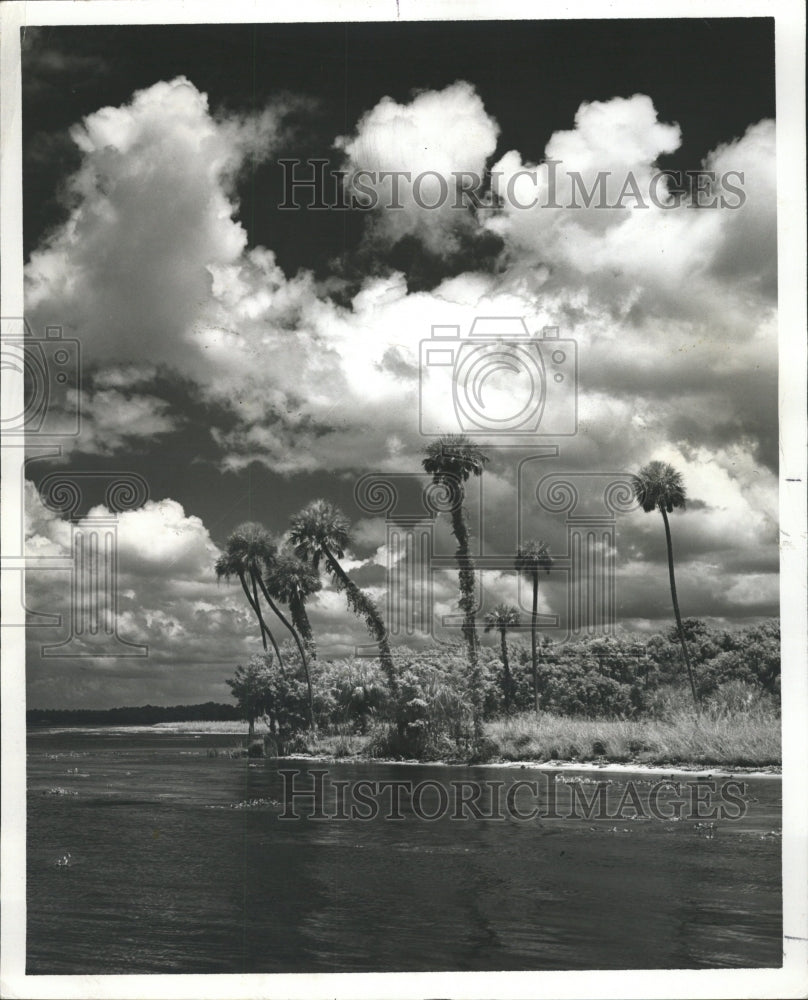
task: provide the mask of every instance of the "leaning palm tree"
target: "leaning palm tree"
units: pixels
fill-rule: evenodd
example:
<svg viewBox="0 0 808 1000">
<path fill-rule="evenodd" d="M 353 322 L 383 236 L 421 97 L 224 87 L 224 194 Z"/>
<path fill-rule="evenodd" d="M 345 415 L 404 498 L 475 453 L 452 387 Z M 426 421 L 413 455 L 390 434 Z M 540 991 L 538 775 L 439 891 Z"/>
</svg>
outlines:
<svg viewBox="0 0 808 1000">
<path fill-rule="evenodd" d="M 505 708 L 506 714 L 510 713 L 513 682 L 510 667 L 506 636 L 508 629 L 518 627 L 521 623 L 521 618 L 518 608 L 512 605 L 500 603 L 485 615 L 485 634 L 494 630 L 500 631 L 501 655 L 503 666 L 503 684 Z"/>
<path fill-rule="evenodd" d="M 302 639 L 311 660 L 316 659 L 316 646 L 311 625 L 306 608 L 306 602 L 309 597 L 321 590 L 322 585 L 318 575 L 311 567 L 292 553 L 280 550 L 264 578 L 267 587 L 274 598 L 288 605 L 293 626 Z"/>
<path fill-rule="evenodd" d="M 349 608 L 360 617 L 364 618 L 367 628 L 379 647 L 380 661 L 394 696 L 398 691 L 398 684 L 386 629 L 378 609 L 372 599 L 352 581 L 339 562 L 350 543 L 350 522 L 339 508 L 324 499 L 319 499 L 311 502 L 291 518 L 290 540 L 298 557 L 310 563 L 316 572 L 322 560 L 339 590 L 344 590 Z"/>
<path fill-rule="evenodd" d="M 514 567 L 532 584 L 531 650 L 531 657 L 534 703 L 534 711 L 538 712 L 539 708 L 538 681 L 538 590 L 540 573 L 543 571 L 549 574 L 552 563 L 547 544 L 543 541 L 533 539 L 528 541 L 517 550 Z"/>
<path fill-rule="evenodd" d="M 284 670 L 284 662 L 277 643 L 263 616 L 258 594 L 258 585 L 263 569 L 263 560 L 266 549 L 266 531 L 259 525 L 249 522 L 239 526 L 228 536 L 224 552 L 217 561 L 215 567 L 217 579 L 229 580 L 235 577 L 240 583 L 250 606 L 258 621 L 264 650 L 267 649 L 268 638 L 277 656 L 280 669 Z"/>
<path fill-rule="evenodd" d="M 316 728 L 314 709 L 313 690 L 307 658 L 316 659 L 316 651 L 312 630 L 305 607 L 305 599 L 322 588 L 319 578 L 313 570 L 293 554 L 278 551 L 265 559 L 265 571 L 262 583 L 262 589 L 268 601 L 276 600 L 288 604 L 292 620 L 291 626 L 277 607 L 276 612 L 292 634 L 300 654 L 307 684 L 310 721 L 312 729 Z"/>
<path fill-rule="evenodd" d="M 656 459 L 640 469 L 639 473 L 633 477 L 633 492 L 644 512 L 648 513 L 657 509 L 661 513 L 665 529 L 669 577 L 673 607 L 682 651 L 695 704 L 699 708 L 699 700 L 694 675 L 686 642 L 678 601 L 675 579 L 673 549 L 668 515 L 676 508 L 684 509 L 686 505 L 686 494 L 681 475 L 674 467 Z"/>
<path fill-rule="evenodd" d="M 457 542 L 456 558 L 459 576 L 460 608 L 463 614 L 462 632 L 466 642 L 469 662 L 475 737 L 478 741 L 482 738 L 482 679 L 478 659 L 479 640 L 476 629 L 475 569 L 469 547 L 469 534 L 464 485 L 472 475 L 480 476 L 488 459 L 476 444 L 465 436 L 449 434 L 428 445 L 422 464 L 425 471 L 432 475 L 434 483 L 445 488 L 454 499 L 451 509 L 452 531 Z"/>
</svg>

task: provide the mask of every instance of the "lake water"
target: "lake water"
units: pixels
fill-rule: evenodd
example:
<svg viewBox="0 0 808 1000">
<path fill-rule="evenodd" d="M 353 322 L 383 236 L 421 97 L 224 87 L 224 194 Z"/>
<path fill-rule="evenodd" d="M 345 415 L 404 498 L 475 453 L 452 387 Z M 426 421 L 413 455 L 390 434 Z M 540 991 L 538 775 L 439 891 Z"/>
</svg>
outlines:
<svg viewBox="0 0 808 1000">
<path fill-rule="evenodd" d="M 407 794 L 400 795 L 401 819 L 348 820 L 280 819 L 289 790 L 278 770 L 291 762 L 208 757 L 209 748 L 232 748 L 235 736 L 94 731 L 29 733 L 27 972 L 33 974 L 362 972 L 379 971 L 768 967 L 781 965 L 781 781 L 745 778 L 744 818 L 711 824 L 654 818 L 590 819 L 542 819 L 419 819 Z M 505 795 L 514 781 L 536 778 L 536 771 L 435 766 L 297 763 L 296 768 L 328 768 L 327 796 L 337 811 L 331 780 L 427 780 L 447 785 L 462 778 L 502 782 Z M 630 775 L 605 774 L 610 802 L 623 795 Z M 567 791 L 575 772 L 564 772 L 559 783 L 544 774 L 548 786 Z M 640 798 L 652 785 L 648 774 L 636 775 Z M 532 800 L 527 792 L 517 803 L 525 814 Z M 418 813 L 435 810 L 426 793 Z"/>
</svg>

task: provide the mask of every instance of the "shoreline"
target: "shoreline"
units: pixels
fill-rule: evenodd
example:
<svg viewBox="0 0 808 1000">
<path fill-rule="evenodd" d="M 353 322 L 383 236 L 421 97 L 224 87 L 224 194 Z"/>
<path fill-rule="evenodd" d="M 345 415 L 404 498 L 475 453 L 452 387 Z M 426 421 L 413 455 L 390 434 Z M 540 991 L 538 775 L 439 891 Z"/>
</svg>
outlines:
<svg viewBox="0 0 808 1000">
<path fill-rule="evenodd" d="M 337 764 L 390 765 L 527 770 L 534 771 L 577 771 L 591 773 L 682 775 L 698 778 L 729 778 L 741 775 L 745 777 L 782 779 L 782 765 L 729 765 L 679 762 L 674 764 L 597 760 L 580 761 L 573 759 L 532 760 L 528 759 L 491 761 L 476 763 L 454 760 L 425 761 L 414 759 L 375 758 L 354 754 L 343 756 L 325 753 L 319 754 L 296 753 L 279 757 L 262 758 L 268 760 Z M 198 739 L 208 735 L 244 739 L 249 735 L 241 729 L 192 729 L 186 724 L 158 723 L 153 725 L 50 727 L 30 727 L 28 732 L 39 732 L 46 735 L 81 734 L 114 735 L 161 733 Z M 263 737 L 264 733 L 256 733 L 256 737 Z"/>
<path fill-rule="evenodd" d="M 532 761 L 528 760 L 512 761 L 508 760 L 474 763 L 447 760 L 425 761 L 414 759 L 401 760 L 352 756 L 339 758 L 332 755 L 295 755 L 265 759 L 283 761 L 299 761 L 319 763 L 377 764 L 431 767 L 451 767 L 548 771 L 573 771 L 615 773 L 641 773 L 665 775 L 685 775 L 698 778 L 730 778 L 740 775 L 746 777 L 782 779 L 782 765 L 744 766 L 729 768 L 724 765 L 708 766 L 710 765 L 679 763 L 672 765 L 595 761 L 580 762 L 573 760 Z"/>
</svg>

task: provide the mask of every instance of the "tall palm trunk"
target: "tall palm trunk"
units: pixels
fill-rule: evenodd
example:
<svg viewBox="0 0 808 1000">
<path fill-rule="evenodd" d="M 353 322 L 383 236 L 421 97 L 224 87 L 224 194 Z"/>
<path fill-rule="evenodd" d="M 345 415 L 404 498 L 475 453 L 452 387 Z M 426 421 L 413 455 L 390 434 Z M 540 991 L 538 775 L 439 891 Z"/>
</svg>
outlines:
<svg viewBox="0 0 808 1000">
<path fill-rule="evenodd" d="M 534 704 L 534 710 L 538 715 L 539 709 L 538 678 L 538 642 L 537 619 L 538 593 L 538 573 L 533 573 L 532 602 L 531 637 L 531 654 Z"/>
<path fill-rule="evenodd" d="M 239 578 L 243 589 L 251 608 L 256 616 L 259 622 L 261 638 L 264 651 L 268 651 L 266 631 L 261 620 L 260 610 L 257 608 L 252 595 L 248 587 L 243 574 L 239 574 Z"/>
<path fill-rule="evenodd" d="M 248 601 L 259 622 L 263 647 L 266 652 L 267 648 L 267 637 L 269 638 L 279 662 L 279 667 L 282 672 L 284 671 L 284 663 L 278 646 L 272 634 L 263 618 L 257 593 L 255 577 L 251 573 L 252 593 L 248 587 L 244 573 L 239 573 L 239 579 Z"/>
<path fill-rule="evenodd" d="M 459 603 L 463 616 L 462 632 L 467 644 L 470 662 L 476 662 L 479 644 L 476 628 L 475 617 L 476 606 L 475 597 L 475 568 L 469 552 L 469 535 L 462 501 L 452 510 L 452 530 L 458 544 L 456 555 L 458 570 L 460 597 Z"/>
<path fill-rule="evenodd" d="M 458 544 L 456 555 L 458 570 L 460 597 L 459 603 L 463 616 L 462 632 L 467 645 L 475 741 L 479 743 L 483 735 L 482 712 L 482 676 L 478 658 L 479 640 L 476 629 L 475 616 L 476 607 L 475 592 L 475 569 L 469 550 L 469 536 L 466 520 L 462 490 L 458 502 L 452 510 L 452 529 Z"/>
<path fill-rule="evenodd" d="M 302 643 L 296 631 L 273 600 L 260 574 L 258 580 L 263 594 L 270 608 L 290 632 L 300 653 L 308 690 L 309 713 L 311 729 L 316 732 L 316 725 L 314 711 L 313 692 L 306 654 Z"/>
<path fill-rule="evenodd" d="M 500 628 L 501 642 L 501 652 L 504 674 L 504 684 L 505 706 L 506 714 L 510 714 L 511 702 L 512 683 L 506 637 L 506 628 Z"/>
<path fill-rule="evenodd" d="M 399 690 L 398 679 L 396 675 L 386 629 L 374 602 L 353 582 L 327 547 L 323 543 L 322 548 L 326 558 L 328 567 L 338 578 L 345 590 L 349 604 L 355 612 L 365 618 L 367 628 L 379 647 L 381 665 L 387 677 L 391 692 L 395 697 Z"/>
<path fill-rule="evenodd" d="M 692 694 L 696 708 L 700 709 L 700 704 L 695 683 L 694 675 L 685 638 L 678 601 L 675 579 L 672 541 L 670 528 L 666 510 L 663 504 L 659 504 L 659 508 L 662 515 L 665 529 L 669 574 L 673 607 L 681 646 L 689 678 Z"/>
</svg>

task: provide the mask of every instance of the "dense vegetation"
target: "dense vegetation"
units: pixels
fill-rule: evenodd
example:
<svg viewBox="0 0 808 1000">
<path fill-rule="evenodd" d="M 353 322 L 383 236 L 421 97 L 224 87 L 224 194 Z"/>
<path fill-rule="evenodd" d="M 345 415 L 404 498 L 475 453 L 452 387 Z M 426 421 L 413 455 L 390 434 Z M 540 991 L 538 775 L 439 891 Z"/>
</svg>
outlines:
<svg viewBox="0 0 808 1000">
<path fill-rule="evenodd" d="M 514 756 L 517 729 L 531 734 L 522 747 L 522 755 L 554 756 L 550 751 L 569 744 L 558 738 L 558 726 L 549 724 L 553 717 L 570 731 L 582 729 L 576 720 L 655 723 L 657 735 L 663 728 L 688 730 L 693 719 L 699 720 L 704 734 L 720 720 L 742 731 L 746 720 L 755 719 L 773 736 L 764 762 L 771 763 L 779 739 L 780 645 L 779 622 L 775 618 L 742 630 L 715 629 L 698 619 L 683 619 L 681 628 L 687 640 L 702 713 L 685 708 L 690 691 L 681 668 L 681 637 L 678 625 L 654 636 L 626 635 L 555 645 L 545 638 L 539 645 L 538 696 L 542 711 L 535 715 L 532 642 L 521 639 L 506 642 L 508 670 L 506 675 L 502 645 L 478 647 L 478 664 L 484 737 L 476 738 L 465 641 L 420 651 L 397 647 L 390 653 L 399 683 L 393 694 L 377 659 L 350 658 L 312 663 L 315 717 L 320 735 L 366 736 L 359 744 L 375 756 L 394 757 L 487 759 Z M 266 714 L 269 731 L 286 752 L 317 749 L 308 728 L 307 686 L 295 668 L 294 649 L 283 646 L 283 672 L 270 654 L 256 654 L 247 670 L 263 683 L 259 714 Z M 538 736 L 552 731 L 549 741 Z"/>
</svg>

